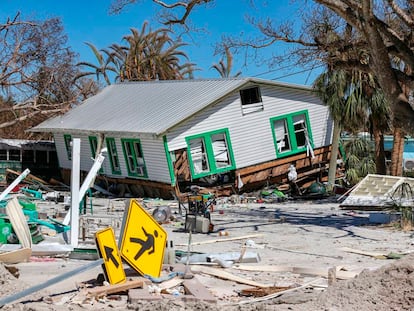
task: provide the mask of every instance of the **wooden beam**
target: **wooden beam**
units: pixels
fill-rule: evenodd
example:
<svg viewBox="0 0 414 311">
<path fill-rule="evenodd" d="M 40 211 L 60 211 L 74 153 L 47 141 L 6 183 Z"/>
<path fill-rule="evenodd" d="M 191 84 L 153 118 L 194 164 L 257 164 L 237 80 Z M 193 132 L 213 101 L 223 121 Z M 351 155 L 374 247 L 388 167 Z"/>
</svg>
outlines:
<svg viewBox="0 0 414 311">
<path fill-rule="evenodd" d="M 270 285 L 265 284 L 257 282 L 241 277 L 235 275 L 221 269 L 208 267 L 206 266 L 202 266 L 192 265 L 191 268 L 192 272 L 195 272 L 202 273 L 214 276 L 219 278 L 236 282 L 241 284 L 245 284 L 257 287 L 269 287 Z"/>
<path fill-rule="evenodd" d="M 101 286 L 89 289 L 86 289 L 86 294 L 91 297 L 98 297 L 105 296 L 105 295 L 117 293 L 125 291 L 129 289 L 137 288 L 141 288 L 145 285 L 143 280 L 129 280 L 122 284 L 118 284 L 106 286 Z"/>
</svg>

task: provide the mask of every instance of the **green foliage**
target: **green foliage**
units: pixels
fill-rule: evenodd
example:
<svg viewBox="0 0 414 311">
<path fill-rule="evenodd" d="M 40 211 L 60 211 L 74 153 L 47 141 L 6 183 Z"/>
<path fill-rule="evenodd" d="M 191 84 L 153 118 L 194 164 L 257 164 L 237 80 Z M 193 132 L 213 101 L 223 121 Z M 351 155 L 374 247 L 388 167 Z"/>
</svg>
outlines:
<svg viewBox="0 0 414 311">
<path fill-rule="evenodd" d="M 346 177 L 347 181 L 352 185 L 355 185 L 367 175 L 370 174 L 374 174 L 376 171 L 376 167 L 374 159 L 374 154 L 373 150 L 368 141 L 364 139 L 359 137 L 355 137 L 344 144 L 345 151 L 347 155 L 347 158 L 345 163 Z"/>
</svg>

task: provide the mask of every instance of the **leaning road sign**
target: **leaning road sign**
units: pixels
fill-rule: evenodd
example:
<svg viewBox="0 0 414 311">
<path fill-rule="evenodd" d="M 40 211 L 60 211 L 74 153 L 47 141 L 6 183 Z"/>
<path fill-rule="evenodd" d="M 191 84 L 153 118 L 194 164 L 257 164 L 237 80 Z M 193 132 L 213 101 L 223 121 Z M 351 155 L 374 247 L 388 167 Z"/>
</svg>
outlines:
<svg viewBox="0 0 414 311">
<path fill-rule="evenodd" d="M 149 275 L 153 277 L 159 277 L 161 272 L 165 246 L 167 239 L 167 233 L 151 215 L 135 200 L 131 200 L 129 206 L 125 212 L 123 222 L 123 232 L 120 233 L 122 237 L 120 251 L 122 256 L 129 265 L 142 275 Z"/>
<path fill-rule="evenodd" d="M 95 238 L 98 248 L 100 256 L 104 261 L 103 265 L 103 269 L 105 273 L 106 278 L 110 284 L 117 284 L 126 282 L 126 277 L 121 258 L 116 242 L 114 233 L 113 228 L 109 227 L 95 233 Z"/>
</svg>

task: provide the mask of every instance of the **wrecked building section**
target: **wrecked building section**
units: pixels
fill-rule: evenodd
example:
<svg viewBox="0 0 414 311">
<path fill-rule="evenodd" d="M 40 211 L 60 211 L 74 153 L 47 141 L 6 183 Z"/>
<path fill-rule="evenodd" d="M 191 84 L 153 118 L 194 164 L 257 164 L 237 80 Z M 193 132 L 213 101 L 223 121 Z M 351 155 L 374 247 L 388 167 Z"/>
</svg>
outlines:
<svg viewBox="0 0 414 311">
<path fill-rule="evenodd" d="M 306 176 L 321 181 L 328 164 L 333 124 L 329 111 L 309 87 L 253 78 L 158 81 L 123 83 L 109 86 L 66 114 L 46 121 L 30 130 L 37 132 L 47 132 L 53 134 L 64 181 L 69 184 L 72 154 L 70 148 L 72 139 L 81 138 L 81 171 L 88 172 L 97 153 L 104 149 L 106 156 L 97 179 L 103 181 L 99 186 L 111 192 L 130 193 L 134 196 L 171 198 L 171 193 L 178 189 L 185 192 L 188 185 L 195 184 L 211 187 L 228 194 L 251 189 L 269 183 L 285 182 L 289 167 L 296 166 L 299 182 L 307 183 Z"/>
<path fill-rule="evenodd" d="M 32 173 L 43 179 L 47 180 L 51 178 L 60 178 L 60 173 L 58 160 L 55 145 L 53 141 L 45 141 L 41 140 L 37 141 L 30 140 L 8 139 L 0 139 L 0 185 L 8 182 L 7 177 L 8 170 L 18 171 L 20 172 L 27 168 L 31 170 Z"/>
</svg>

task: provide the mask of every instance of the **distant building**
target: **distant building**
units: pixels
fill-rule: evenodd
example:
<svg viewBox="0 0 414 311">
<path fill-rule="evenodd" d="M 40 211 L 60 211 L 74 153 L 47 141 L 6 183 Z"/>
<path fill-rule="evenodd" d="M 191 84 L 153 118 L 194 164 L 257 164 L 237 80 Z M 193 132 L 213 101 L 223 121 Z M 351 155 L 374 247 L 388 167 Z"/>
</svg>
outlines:
<svg viewBox="0 0 414 311">
<path fill-rule="evenodd" d="M 53 141 L 37 141 L 29 140 L 7 139 L 0 139 L 0 182 L 5 183 L 6 181 L 7 169 L 19 172 L 21 172 L 28 168 L 32 174 L 47 181 L 51 178 L 60 178 L 60 172 L 55 145 Z"/>
</svg>

